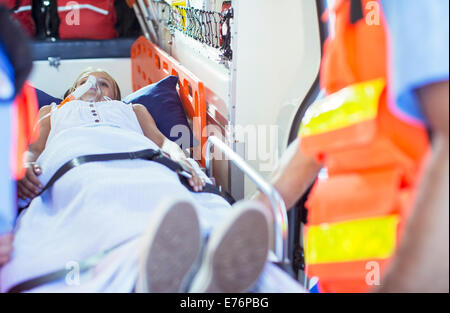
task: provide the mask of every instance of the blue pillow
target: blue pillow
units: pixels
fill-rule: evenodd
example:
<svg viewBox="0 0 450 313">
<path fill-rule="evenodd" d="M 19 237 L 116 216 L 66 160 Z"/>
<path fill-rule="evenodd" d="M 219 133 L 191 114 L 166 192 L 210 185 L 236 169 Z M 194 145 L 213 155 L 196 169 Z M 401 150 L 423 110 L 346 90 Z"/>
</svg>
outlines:
<svg viewBox="0 0 450 313">
<path fill-rule="evenodd" d="M 36 88 L 35 87 L 38 102 L 39 108 L 39 109 L 44 106 L 46 105 L 50 105 L 53 101 L 54 102 L 57 104 L 59 104 L 62 100 L 58 98 L 56 98 Z"/>
<path fill-rule="evenodd" d="M 141 104 L 145 106 L 154 119 L 158 128 L 164 136 L 173 141 L 178 143 L 183 149 L 190 148 L 198 143 L 194 140 L 192 131 L 187 120 L 186 115 L 177 90 L 178 77 L 174 76 L 170 76 L 156 83 L 146 86 L 122 99 L 123 102 L 128 103 Z M 62 100 L 51 96 L 44 92 L 36 88 L 36 92 L 40 109 L 43 105 L 48 105 L 54 102 L 58 105 Z M 171 134 L 172 128 L 174 132 Z"/>
<path fill-rule="evenodd" d="M 154 119 L 159 130 L 169 139 L 179 144 L 184 149 L 192 147 L 194 144 L 193 133 L 188 123 L 182 103 L 177 90 L 178 77 L 174 76 L 170 76 L 154 84 L 150 85 L 144 87 L 124 98 L 122 101 L 126 103 L 142 104 L 146 107 Z"/>
</svg>

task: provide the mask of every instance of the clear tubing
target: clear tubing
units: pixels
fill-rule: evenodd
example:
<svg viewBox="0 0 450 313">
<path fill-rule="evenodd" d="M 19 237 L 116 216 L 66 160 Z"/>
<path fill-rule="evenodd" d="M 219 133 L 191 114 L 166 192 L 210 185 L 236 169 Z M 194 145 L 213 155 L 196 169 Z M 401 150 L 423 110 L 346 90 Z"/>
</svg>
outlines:
<svg viewBox="0 0 450 313">
<path fill-rule="evenodd" d="M 80 99 L 89 89 L 97 87 L 96 86 L 97 82 L 96 77 L 91 75 L 91 77 L 90 75 L 84 84 L 83 84 L 79 87 L 72 93 L 75 98 L 76 99 Z"/>
</svg>

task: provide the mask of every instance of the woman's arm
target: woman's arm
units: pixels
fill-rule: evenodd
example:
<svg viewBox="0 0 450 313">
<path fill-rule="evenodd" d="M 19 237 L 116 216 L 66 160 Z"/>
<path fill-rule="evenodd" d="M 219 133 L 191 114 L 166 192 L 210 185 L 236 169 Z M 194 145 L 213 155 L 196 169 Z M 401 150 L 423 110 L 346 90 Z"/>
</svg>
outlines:
<svg viewBox="0 0 450 313">
<path fill-rule="evenodd" d="M 39 136 L 37 140 L 29 145 L 28 152 L 28 156 L 26 162 L 35 162 L 45 148 L 45 147 L 51 127 L 50 118 L 49 114 L 51 111 L 51 106 L 47 105 L 42 107 L 39 111 L 39 119 L 43 119 L 39 123 Z M 47 115 L 48 117 L 42 118 Z"/>
<path fill-rule="evenodd" d="M 161 148 L 162 148 L 165 140 L 168 140 L 159 130 L 153 118 L 148 111 L 144 105 L 138 104 L 133 104 L 133 109 L 136 115 L 141 128 L 145 136 L 151 140 Z"/>
<path fill-rule="evenodd" d="M 17 184 L 17 189 L 18 197 L 22 199 L 31 199 L 35 197 L 43 187 L 37 176 L 41 174 L 42 170 L 35 162 L 45 148 L 46 142 L 51 128 L 50 121 L 50 117 L 48 116 L 41 120 L 39 124 L 39 131 L 40 131 L 38 139 L 30 145 L 24 157 L 24 161 L 27 167 L 26 174 Z M 40 119 L 49 114 L 51 110 L 51 106 L 43 106 L 39 111 L 39 117 Z"/>
<path fill-rule="evenodd" d="M 181 149 L 177 144 L 171 141 L 162 134 L 159 130 L 153 118 L 146 108 L 146 107 L 140 104 L 133 104 L 133 109 L 136 115 L 141 128 L 145 136 L 151 140 L 156 144 L 164 151 L 168 153 L 175 160 L 181 162 L 189 169 L 193 177 L 189 181 L 190 185 L 194 188 L 194 191 L 201 191 L 205 183 L 201 177 L 193 170 L 191 165 L 190 165 Z"/>
</svg>

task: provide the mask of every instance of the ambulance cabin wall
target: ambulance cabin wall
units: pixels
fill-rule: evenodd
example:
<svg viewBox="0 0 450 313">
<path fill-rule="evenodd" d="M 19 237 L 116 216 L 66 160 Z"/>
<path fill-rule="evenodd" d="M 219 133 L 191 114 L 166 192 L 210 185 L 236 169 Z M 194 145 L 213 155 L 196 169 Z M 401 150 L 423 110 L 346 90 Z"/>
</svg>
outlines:
<svg viewBox="0 0 450 313">
<path fill-rule="evenodd" d="M 233 0 L 234 11 L 233 40 L 233 60 L 230 72 L 231 86 L 229 102 L 230 112 L 230 124 L 248 129 L 248 133 L 234 138 L 234 147 L 264 178 L 269 178 L 281 155 L 287 147 L 291 128 L 297 111 L 313 85 L 318 75 L 321 57 L 321 47 L 318 12 L 315 1 L 289 0 L 279 1 Z M 243 178 L 239 172 L 231 168 L 230 177 L 233 184 L 232 194 L 237 198 L 252 195 L 257 187 L 247 178 Z"/>
</svg>

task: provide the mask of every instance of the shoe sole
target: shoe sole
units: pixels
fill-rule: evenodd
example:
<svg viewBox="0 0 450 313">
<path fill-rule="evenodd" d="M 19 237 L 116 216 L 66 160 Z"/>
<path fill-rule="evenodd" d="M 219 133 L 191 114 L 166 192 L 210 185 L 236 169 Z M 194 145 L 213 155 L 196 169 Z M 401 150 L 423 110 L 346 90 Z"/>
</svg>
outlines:
<svg viewBox="0 0 450 313">
<path fill-rule="evenodd" d="M 201 236 L 199 220 L 194 206 L 192 203 L 183 200 L 171 204 L 159 211 L 153 216 L 147 232 L 144 236 L 143 245 L 143 249 L 139 261 L 139 273 L 136 285 L 136 292 L 173 293 L 180 292 L 184 284 L 184 280 L 198 256 L 201 246 Z"/>
<path fill-rule="evenodd" d="M 234 207 L 234 211 L 228 220 L 213 232 L 207 246 L 202 265 L 192 284 L 189 292 L 196 293 L 239 293 L 248 291 L 256 282 L 265 265 L 268 256 L 269 238 L 269 225 L 265 214 L 264 214 L 260 205 L 253 202 L 245 202 L 245 203 Z"/>
</svg>

